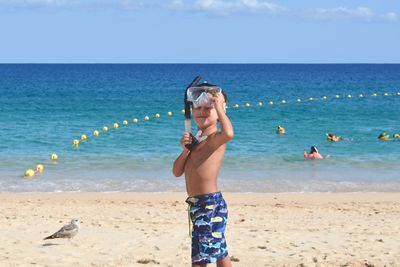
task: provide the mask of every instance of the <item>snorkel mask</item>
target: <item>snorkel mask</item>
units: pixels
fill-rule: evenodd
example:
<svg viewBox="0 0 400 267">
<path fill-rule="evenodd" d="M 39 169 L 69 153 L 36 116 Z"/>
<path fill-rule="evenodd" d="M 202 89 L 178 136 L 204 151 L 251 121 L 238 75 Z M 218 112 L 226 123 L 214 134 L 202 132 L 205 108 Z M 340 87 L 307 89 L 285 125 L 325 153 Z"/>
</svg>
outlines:
<svg viewBox="0 0 400 267">
<path fill-rule="evenodd" d="M 195 108 L 198 107 L 213 107 L 213 103 L 211 98 L 209 97 L 209 93 L 215 95 L 213 94 L 221 93 L 222 89 L 219 87 L 215 85 L 205 82 L 195 86 L 189 87 L 187 90 L 187 101 L 192 103 Z"/>
</svg>

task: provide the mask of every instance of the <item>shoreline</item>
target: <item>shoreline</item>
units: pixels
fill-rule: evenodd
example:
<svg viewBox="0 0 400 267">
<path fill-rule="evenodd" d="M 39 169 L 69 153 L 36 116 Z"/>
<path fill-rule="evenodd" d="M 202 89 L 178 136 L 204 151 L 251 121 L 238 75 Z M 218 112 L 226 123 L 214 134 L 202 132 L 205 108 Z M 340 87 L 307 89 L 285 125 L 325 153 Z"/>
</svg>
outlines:
<svg viewBox="0 0 400 267">
<path fill-rule="evenodd" d="M 190 266 L 190 241 L 188 234 L 186 192 L 143 193 L 139 192 L 64 192 L 30 193 L 0 193 L 0 230 L 3 234 L 0 238 L 0 260 L 1 266 L 132 266 Z M 237 193 L 222 192 L 228 204 L 229 214 L 226 236 L 229 254 L 234 257 L 234 266 L 297 266 L 301 264 L 305 266 L 362 266 L 366 263 L 376 266 L 400 266 L 400 227 L 398 223 L 398 214 L 400 214 L 400 192 L 316 193 Z M 81 229 L 77 236 L 70 241 L 57 239 L 45 243 L 42 239 L 69 222 L 73 218 L 78 218 L 81 222 Z"/>
</svg>

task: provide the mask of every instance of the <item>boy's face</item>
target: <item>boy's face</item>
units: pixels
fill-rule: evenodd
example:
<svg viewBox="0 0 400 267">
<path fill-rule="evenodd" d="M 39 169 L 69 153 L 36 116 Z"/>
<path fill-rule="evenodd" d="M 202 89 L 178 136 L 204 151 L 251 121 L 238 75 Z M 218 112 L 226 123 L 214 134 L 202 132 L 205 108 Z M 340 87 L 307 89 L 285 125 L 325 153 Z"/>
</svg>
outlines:
<svg viewBox="0 0 400 267">
<path fill-rule="evenodd" d="M 198 128 L 203 129 L 207 128 L 218 123 L 218 116 L 215 108 L 213 107 L 197 107 L 193 106 L 192 110 L 192 114 L 195 121 L 198 127 Z"/>
</svg>

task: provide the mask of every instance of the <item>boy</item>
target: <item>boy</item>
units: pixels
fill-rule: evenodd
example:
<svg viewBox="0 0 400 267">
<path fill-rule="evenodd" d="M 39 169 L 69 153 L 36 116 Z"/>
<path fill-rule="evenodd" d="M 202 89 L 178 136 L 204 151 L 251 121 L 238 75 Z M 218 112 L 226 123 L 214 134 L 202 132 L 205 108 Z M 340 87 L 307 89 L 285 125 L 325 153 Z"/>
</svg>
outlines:
<svg viewBox="0 0 400 267">
<path fill-rule="evenodd" d="M 224 235 L 228 213 L 226 204 L 222 196 L 217 187 L 217 177 L 225 154 L 226 144 L 233 138 L 234 134 L 233 128 L 229 119 L 225 113 L 225 106 L 226 96 L 221 92 L 211 93 L 204 89 L 204 95 L 209 101 L 211 105 L 197 105 L 193 102 L 192 114 L 197 126 L 200 131 L 199 142 L 189 150 L 185 145 L 192 144 L 192 138 L 190 134 L 185 132 L 180 141 L 183 151 L 175 161 L 173 167 L 173 174 L 178 177 L 185 173 L 186 190 L 189 197 L 185 200 L 189 205 L 190 218 L 193 223 L 192 238 L 192 266 L 205 266 L 209 263 L 217 263 L 218 267 L 224 266 L 231 267 L 231 262 L 229 258 Z M 218 122 L 220 123 L 220 131 L 217 127 Z"/>
</svg>

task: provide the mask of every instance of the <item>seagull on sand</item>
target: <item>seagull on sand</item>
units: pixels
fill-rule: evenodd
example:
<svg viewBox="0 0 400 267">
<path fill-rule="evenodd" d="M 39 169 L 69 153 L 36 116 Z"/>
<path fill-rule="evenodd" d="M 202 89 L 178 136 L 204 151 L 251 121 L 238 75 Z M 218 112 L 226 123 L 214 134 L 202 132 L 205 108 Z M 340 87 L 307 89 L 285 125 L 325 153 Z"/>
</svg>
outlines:
<svg viewBox="0 0 400 267">
<path fill-rule="evenodd" d="M 70 239 L 74 237 L 78 232 L 79 228 L 79 221 L 76 219 L 72 219 L 70 223 L 64 226 L 59 230 L 53 234 L 45 238 L 44 239 L 44 240 L 48 239 L 61 238 L 66 238 Z"/>
</svg>

